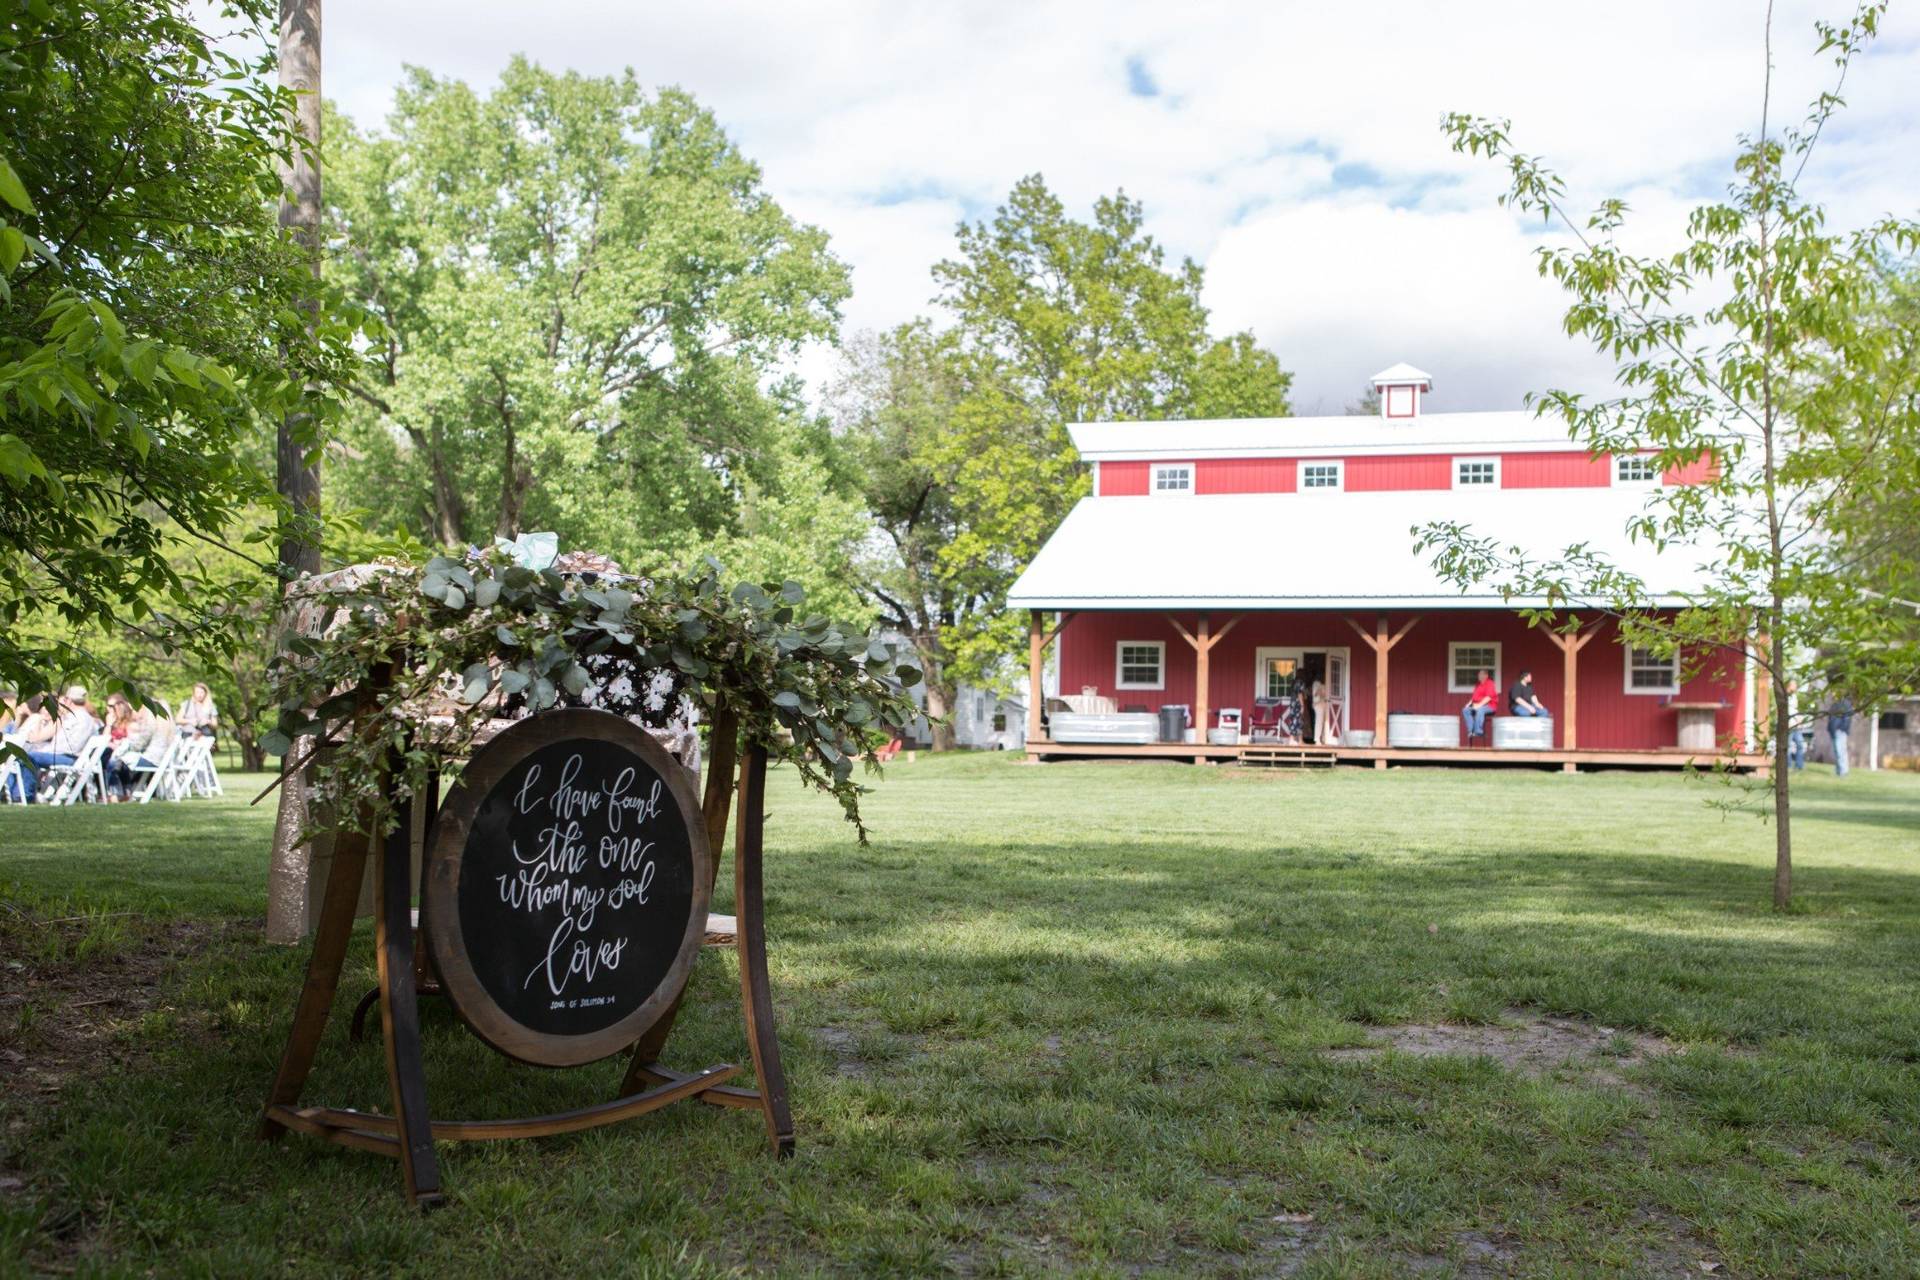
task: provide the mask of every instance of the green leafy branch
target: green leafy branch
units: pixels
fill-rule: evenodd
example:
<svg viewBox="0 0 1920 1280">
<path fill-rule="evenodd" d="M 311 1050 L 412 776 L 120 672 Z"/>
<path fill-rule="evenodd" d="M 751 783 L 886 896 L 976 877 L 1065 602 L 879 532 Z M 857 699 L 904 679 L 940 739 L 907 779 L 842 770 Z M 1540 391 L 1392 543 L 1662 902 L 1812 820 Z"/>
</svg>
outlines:
<svg viewBox="0 0 1920 1280">
<path fill-rule="evenodd" d="M 524 567 L 499 550 L 459 560 L 437 555 L 423 565 L 389 564 L 309 581 L 293 593 L 306 615 L 320 620 L 317 634 L 292 634 L 270 670 L 278 726 L 262 742 L 269 754 L 288 756 L 302 738 L 320 744 L 288 767 L 314 762 L 316 790 L 325 805 L 351 822 L 392 820 L 380 778 L 391 769 L 401 795 L 419 794 L 430 772 L 465 758 L 487 722 L 523 708 L 535 714 L 562 705 L 593 705 L 593 687 L 617 671 L 637 686 L 661 672 L 711 714 L 724 705 L 745 739 L 794 764 L 805 781 L 835 797 L 865 842 L 854 762 L 878 769 L 872 751 L 919 712 L 907 693 L 922 676 L 890 643 L 804 610 L 805 592 L 797 583 L 721 585 L 716 561 L 699 574 L 645 578 Z"/>
</svg>

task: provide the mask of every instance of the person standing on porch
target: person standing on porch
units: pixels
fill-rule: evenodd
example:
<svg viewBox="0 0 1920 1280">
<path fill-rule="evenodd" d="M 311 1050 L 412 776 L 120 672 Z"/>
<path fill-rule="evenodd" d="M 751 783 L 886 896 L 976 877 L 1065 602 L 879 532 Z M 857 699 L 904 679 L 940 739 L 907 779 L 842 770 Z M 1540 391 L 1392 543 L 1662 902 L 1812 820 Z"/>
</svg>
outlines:
<svg viewBox="0 0 1920 1280">
<path fill-rule="evenodd" d="M 1481 668 L 1468 704 L 1463 708 L 1462 715 L 1466 722 L 1469 742 L 1485 734 L 1487 720 L 1498 700 L 1498 691 L 1489 670 Z"/>
<path fill-rule="evenodd" d="M 1532 681 L 1531 670 L 1521 670 L 1518 682 L 1508 691 L 1509 713 L 1518 716 L 1547 718 L 1551 715 L 1537 697 Z"/>
<path fill-rule="evenodd" d="M 1327 745 L 1330 701 L 1325 683 L 1322 679 L 1316 678 L 1311 684 L 1311 700 L 1313 711 L 1313 742 L 1318 745 Z"/>
</svg>

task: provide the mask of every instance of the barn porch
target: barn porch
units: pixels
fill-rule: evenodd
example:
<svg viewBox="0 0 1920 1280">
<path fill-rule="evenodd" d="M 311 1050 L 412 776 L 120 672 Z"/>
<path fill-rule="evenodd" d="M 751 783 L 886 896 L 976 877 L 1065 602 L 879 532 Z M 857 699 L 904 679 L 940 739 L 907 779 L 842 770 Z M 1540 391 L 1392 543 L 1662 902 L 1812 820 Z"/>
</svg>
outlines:
<svg viewBox="0 0 1920 1280">
<path fill-rule="evenodd" d="M 1054 760 L 1107 758 L 1170 759 L 1205 764 L 1294 769 L 1370 764 L 1378 770 L 1401 764 L 1477 768 L 1556 768 L 1568 773 L 1603 768 L 1709 769 L 1726 761 L 1737 771 L 1767 776 L 1771 759 L 1760 753 L 1693 752 L 1678 750 L 1498 750 L 1481 747 L 1451 749 L 1322 747 L 1314 745 L 1238 744 L 1233 746 L 1160 743 L 1139 745 L 1057 743 L 1029 738 L 1026 748 L 1027 760 L 1036 763 Z"/>
<path fill-rule="evenodd" d="M 1515 608 L 1427 599 L 1419 612 L 1399 609 L 1362 615 L 1350 608 L 1260 608 L 1228 611 L 1123 608 L 1029 611 L 1028 759 L 1153 758 L 1294 768 L 1400 764 L 1539 768 L 1708 768 L 1723 762 L 1742 770 L 1764 771 L 1769 761 L 1754 748 L 1766 742 L 1764 673 L 1738 657 L 1662 663 L 1622 645 L 1614 622 L 1594 617 L 1562 631 L 1531 627 Z M 1462 746 L 1457 732 L 1409 742 L 1405 726 L 1417 720 L 1451 731 L 1479 667 L 1490 668 L 1502 695 L 1495 723 L 1506 711 L 1505 692 L 1524 671 L 1553 716 L 1528 747 L 1489 746 L 1503 735 Z M 1137 721 L 1170 706 L 1186 710 L 1186 740 L 1106 742 L 1052 730 L 1056 714 L 1093 708 Z M 1324 724 L 1304 710 L 1307 681 L 1324 682 L 1328 696 Z M 1272 721 L 1274 704 L 1300 698 L 1302 713 L 1283 726 Z M 1049 656 L 1058 670 L 1058 697 L 1043 696 Z"/>
</svg>

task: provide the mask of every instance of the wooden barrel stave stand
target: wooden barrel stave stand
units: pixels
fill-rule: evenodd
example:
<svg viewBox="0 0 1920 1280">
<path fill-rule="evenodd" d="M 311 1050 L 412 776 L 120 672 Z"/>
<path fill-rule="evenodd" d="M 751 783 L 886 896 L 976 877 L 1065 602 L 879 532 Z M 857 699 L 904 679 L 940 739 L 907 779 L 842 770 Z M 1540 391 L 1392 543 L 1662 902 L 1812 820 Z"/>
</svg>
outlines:
<svg viewBox="0 0 1920 1280">
<path fill-rule="evenodd" d="M 735 762 L 735 719 L 722 707 L 714 717 L 710 770 L 700 814 L 713 855 L 708 870 L 711 887 L 734 793 L 740 794 L 734 853 L 736 930 L 743 1018 L 758 1088 L 731 1085 L 741 1068 L 723 1063 L 692 1074 L 669 1070 L 658 1062 L 679 1010 L 677 997 L 636 1041 L 621 1088 L 610 1102 L 554 1114 L 505 1120 L 434 1121 L 429 1114 L 417 999 L 421 978 L 429 977 L 424 938 L 433 925 L 425 910 L 414 924 L 411 858 L 412 817 L 401 800 L 393 830 L 381 840 L 376 872 L 375 940 L 380 1010 L 392 1114 L 299 1104 L 336 997 L 371 841 L 363 831 L 343 831 L 337 841 L 306 973 L 286 1046 L 265 1108 L 260 1135 L 272 1141 L 291 1131 L 400 1159 L 409 1202 L 425 1209 L 443 1201 L 435 1142 L 548 1136 L 617 1123 L 684 1100 L 762 1111 L 771 1151 L 784 1157 L 794 1149 L 793 1126 L 768 986 L 762 869 L 766 750 L 751 743 Z M 427 788 L 429 848 L 436 815 L 437 783 Z"/>
</svg>

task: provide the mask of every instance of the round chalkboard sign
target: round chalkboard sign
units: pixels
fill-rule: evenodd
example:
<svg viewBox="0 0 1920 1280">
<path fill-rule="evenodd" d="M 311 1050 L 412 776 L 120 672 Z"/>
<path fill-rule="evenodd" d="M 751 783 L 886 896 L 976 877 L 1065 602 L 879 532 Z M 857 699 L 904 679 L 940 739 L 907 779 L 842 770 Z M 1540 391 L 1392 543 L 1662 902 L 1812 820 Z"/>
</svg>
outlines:
<svg viewBox="0 0 1920 1280">
<path fill-rule="evenodd" d="M 536 1065 L 571 1066 L 603 1058 L 631 1046 L 682 992 L 703 938 L 711 887 L 710 850 L 689 775 L 645 730 L 605 711 L 568 709 L 540 714 L 503 731 L 475 754 L 436 818 L 424 879 L 423 904 L 432 957 L 448 998 L 468 1025 L 485 1041 L 508 1056 Z"/>
</svg>

